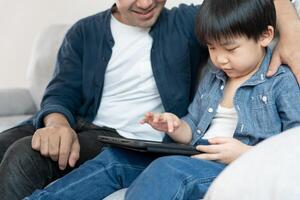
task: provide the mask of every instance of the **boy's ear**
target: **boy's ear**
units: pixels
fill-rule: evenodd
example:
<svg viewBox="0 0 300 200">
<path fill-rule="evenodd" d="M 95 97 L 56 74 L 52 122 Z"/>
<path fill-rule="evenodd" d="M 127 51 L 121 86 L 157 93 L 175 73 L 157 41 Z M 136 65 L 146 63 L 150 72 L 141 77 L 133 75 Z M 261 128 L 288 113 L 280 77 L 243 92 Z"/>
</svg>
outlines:
<svg viewBox="0 0 300 200">
<path fill-rule="evenodd" d="M 268 46 L 273 39 L 274 35 L 274 28 L 272 26 L 268 26 L 266 30 L 264 31 L 260 37 L 259 41 L 261 45 L 261 46 L 266 47 Z"/>
</svg>

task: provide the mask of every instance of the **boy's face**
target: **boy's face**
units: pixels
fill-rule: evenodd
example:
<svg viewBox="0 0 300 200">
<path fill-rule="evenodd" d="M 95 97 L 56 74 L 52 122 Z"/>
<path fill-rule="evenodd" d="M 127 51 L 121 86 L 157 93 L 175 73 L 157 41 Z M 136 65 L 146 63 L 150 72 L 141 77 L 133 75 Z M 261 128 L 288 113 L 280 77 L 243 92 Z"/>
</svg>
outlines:
<svg viewBox="0 0 300 200">
<path fill-rule="evenodd" d="M 151 27 L 157 20 L 166 2 L 166 0 L 116 0 L 117 12 L 114 13 L 114 15 L 119 21 L 128 25 L 141 27 L 146 28 Z"/>
<path fill-rule="evenodd" d="M 244 77 L 250 74 L 258 69 L 262 61 L 265 54 L 265 47 L 269 44 L 269 40 L 268 42 L 259 38 L 258 42 L 253 39 L 249 39 L 244 36 L 238 36 L 231 39 L 223 40 L 220 42 L 215 42 L 208 44 L 209 54 L 210 52 L 210 57 L 214 65 L 221 69 L 231 78 L 239 78 Z"/>
</svg>

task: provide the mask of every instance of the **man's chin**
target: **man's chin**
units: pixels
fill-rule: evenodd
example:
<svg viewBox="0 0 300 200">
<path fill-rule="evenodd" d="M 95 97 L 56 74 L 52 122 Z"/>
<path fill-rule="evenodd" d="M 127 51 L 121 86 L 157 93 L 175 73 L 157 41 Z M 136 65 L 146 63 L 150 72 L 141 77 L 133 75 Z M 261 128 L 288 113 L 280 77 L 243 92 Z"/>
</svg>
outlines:
<svg viewBox="0 0 300 200">
<path fill-rule="evenodd" d="M 157 21 L 157 17 L 153 17 L 152 19 L 147 20 L 143 21 L 145 20 L 140 20 L 136 22 L 136 26 L 144 28 L 149 28 L 153 26 L 156 22 Z"/>
<path fill-rule="evenodd" d="M 135 25 L 142 28 L 151 28 L 152 27 L 154 23 L 139 23 Z"/>
</svg>

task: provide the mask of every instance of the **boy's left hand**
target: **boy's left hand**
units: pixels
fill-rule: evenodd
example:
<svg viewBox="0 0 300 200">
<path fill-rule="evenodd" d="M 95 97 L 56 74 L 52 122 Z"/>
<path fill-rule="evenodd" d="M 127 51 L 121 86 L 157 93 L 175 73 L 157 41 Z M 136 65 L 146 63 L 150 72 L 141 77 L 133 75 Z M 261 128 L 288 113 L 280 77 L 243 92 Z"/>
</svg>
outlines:
<svg viewBox="0 0 300 200">
<path fill-rule="evenodd" d="M 250 146 L 245 144 L 236 139 L 228 137 L 216 137 L 208 140 L 210 144 L 211 145 L 199 145 L 195 148 L 200 151 L 205 152 L 203 153 L 192 156 L 194 158 L 216 161 L 221 163 L 228 164 L 235 160 L 236 159 L 241 155 L 246 152 L 252 147 Z"/>
</svg>

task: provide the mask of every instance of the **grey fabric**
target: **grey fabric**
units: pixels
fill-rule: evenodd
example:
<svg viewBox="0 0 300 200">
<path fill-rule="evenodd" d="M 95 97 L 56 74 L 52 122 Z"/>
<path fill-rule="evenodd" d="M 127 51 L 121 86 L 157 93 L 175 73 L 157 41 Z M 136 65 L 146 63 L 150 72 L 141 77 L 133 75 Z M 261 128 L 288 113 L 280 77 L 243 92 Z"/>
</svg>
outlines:
<svg viewBox="0 0 300 200">
<path fill-rule="evenodd" d="M 3 89 L 1 90 L 0 91 L 0 116 L 10 116 L 17 115 L 32 114 L 36 112 L 37 110 L 32 98 L 28 90 L 26 89 Z"/>
<path fill-rule="evenodd" d="M 299 17 L 300 15 L 300 0 L 296 0 L 294 1 L 293 2 L 294 6 L 298 14 Z"/>
<path fill-rule="evenodd" d="M 16 115 L 12 116 L 8 116 L 0 117 L 0 135 L 2 131 L 6 130 L 15 126 L 21 122 L 31 117 L 31 115 Z"/>
<path fill-rule="evenodd" d="M 39 109 L 41 100 L 45 89 L 48 83 L 52 76 L 54 70 L 57 53 L 66 32 L 70 26 L 68 25 L 51 25 L 39 34 L 37 38 L 34 43 L 30 61 L 28 72 L 27 76 L 30 81 L 29 86 L 29 90 L 31 94 L 37 108 Z"/>
<path fill-rule="evenodd" d="M 14 126 L 28 118 L 32 115 L 39 109 L 41 100 L 46 86 L 51 78 L 55 65 L 56 55 L 61 44 L 64 36 L 70 25 L 51 25 L 39 34 L 35 41 L 31 55 L 29 68 L 27 74 L 29 81 L 29 88 L 19 89 L 4 89 L 0 90 L 0 132 L 6 129 Z"/>
<path fill-rule="evenodd" d="M 104 200 L 123 200 L 125 198 L 125 194 L 127 189 L 125 188 L 126 189 L 122 189 L 115 192 L 103 199 Z"/>
<path fill-rule="evenodd" d="M 210 188 L 204 199 L 207 200 L 231 200 L 235 199 L 244 200 L 283 200 L 299 200 L 300 196 L 300 159 L 300 147 L 299 143 L 300 139 L 300 126 L 282 133 L 259 144 L 230 165 L 225 169 L 213 183 Z"/>
</svg>

